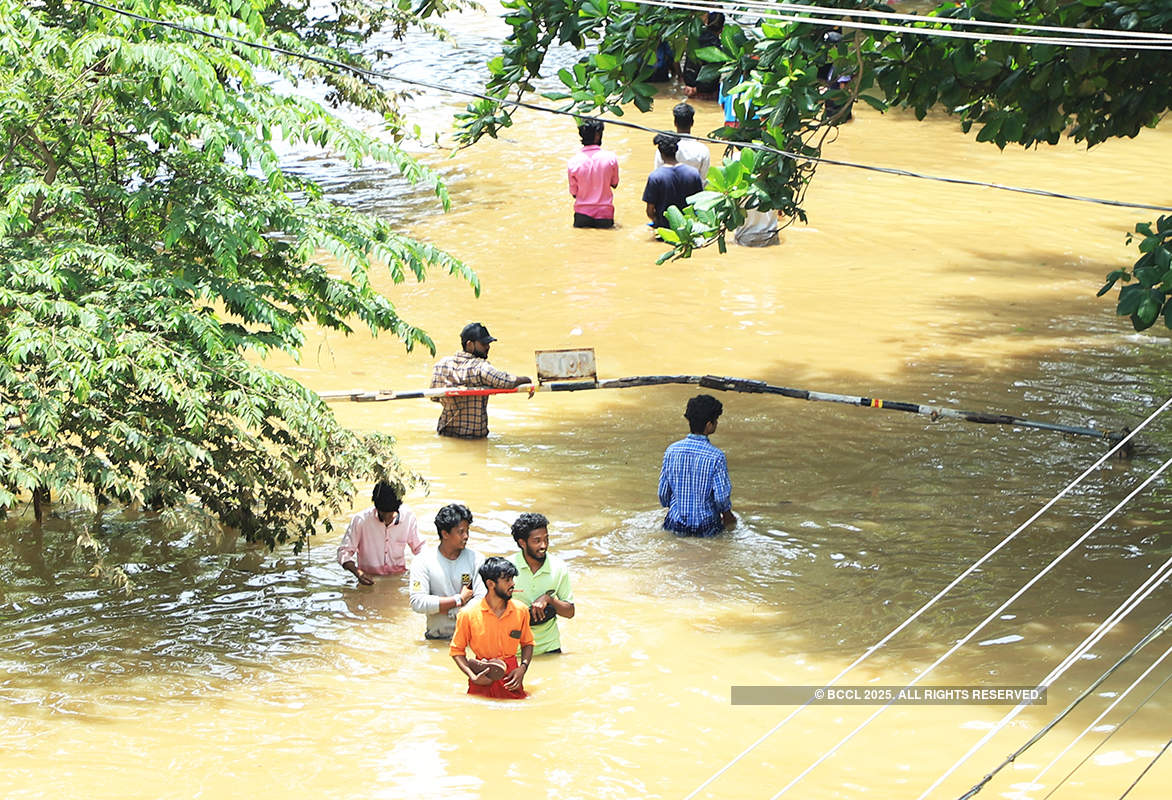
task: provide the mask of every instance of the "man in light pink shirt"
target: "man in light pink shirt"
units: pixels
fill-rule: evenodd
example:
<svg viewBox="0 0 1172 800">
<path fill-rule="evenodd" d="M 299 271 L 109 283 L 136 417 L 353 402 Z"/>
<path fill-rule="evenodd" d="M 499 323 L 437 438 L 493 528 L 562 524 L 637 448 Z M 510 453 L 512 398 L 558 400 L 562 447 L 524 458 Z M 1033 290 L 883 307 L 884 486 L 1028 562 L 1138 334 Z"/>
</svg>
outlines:
<svg viewBox="0 0 1172 800">
<path fill-rule="evenodd" d="M 405 546 L 410 546 L 413 554 L 418 555 L 423 546 L 414 512 L 402 505 L 398 492 L 388 482 L 380 481 L 374 488 L 372 495 L 374 506 L 353 516 L 337 551 L 337 558 L 342 567 L 355 576 L 361 585 L 371 585 L 373 581 L 370 575 L 388 575 L 406 572 Z"/>
<path fill-rule="evenodd" d="M 600 148 L 604 126 L 600 120 L 583 120 L 578 129 L 583 146 L 582 150 L 570 159 L 568 165 L 569 192 L 575 198 L 573 226 L 577 228 L 611 228 L 614 224 L 613 190 L 619 183 L 618 161 L 614 153 Z"/>
</svg>

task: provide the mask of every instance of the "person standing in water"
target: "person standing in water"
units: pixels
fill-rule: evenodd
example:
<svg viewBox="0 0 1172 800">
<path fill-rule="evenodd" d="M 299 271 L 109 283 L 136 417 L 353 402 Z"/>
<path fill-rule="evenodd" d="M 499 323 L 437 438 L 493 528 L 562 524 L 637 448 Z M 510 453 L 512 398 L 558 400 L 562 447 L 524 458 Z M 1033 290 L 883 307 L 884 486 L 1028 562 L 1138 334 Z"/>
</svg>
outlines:
<svg viewBox="0 0 1172 800">
<path fill-rule="evenodd" d="M 735 525 L 731 502 L 731 487 L 724 453 L 710 443 L 709 438 L 715 431 L 722 408 L 720 401 L 710 395 L 698 395 L 688 401 L 684 416 L 688 420 L 691 433 L 684 439 L 673 443 L 665 451 L 661 471 L 658 494 L 661 505 L 668 508 L 663 527 L 679 535 L 709 537 Z"/>
<path fill-rule="evenodd" d="M 410 605 L 413 611 L 426 615 L 425 639 L 451 639 L 455 627 L 458 610 L 476 598 L 483 597 L 487 591 L 479 576 L 479 569 L 484 561 L 483 556 L 467 547 L 472 513 L 463 504 L 450 504 L 440 509 L 434 518 L 440 543 L 435 550 L 427 550 L 412 561 L 410 573 Z"/>
<path fill-rule="evenodd" d="M 503 557 L 490 557 L 480 569 L 478 574 L 488 592 L 483 599 L 463 611 L 458 617 L 449 652 L 458 667 L 468 678 L 468 694 L 504 699 L 519 699 L 528 696 L 522 684 L 532 658 L 534 641 L 529 622 L 529 614 L 524 605 L 512 599 L 517 571 L 514 565 Z M 468 648 L 475 654 L 471 659 L 467 655 Z M 516 657 L 520 647 L 520 658 Z"/>
<path fill-rule="evenodd" d="M 461 352 L 441 359 L 434 367 L 431 387 L 500 388 L 515 388 L 532 382 L 528 376 L 516 376 L 496 368 L 487 362 L 490 344 L 496 340 L 482 323 L 470 323 L 461 330 Z M 486 438 L 489 432 L 487 420 L 487 396 L 432 397 L 444 406 L 437 424 L 437 433 L 442 436 L 471 439 Z"/>
<path fill-rule="evenodd" d="M 695 51 L 708 47 L 721 48 L 721 36 L 726 16 L 721 12 L 707 12 L 704 16 L 704 24 L 696 42 L 685 58 L 682 72 L 685 85 L 684 91 L 687 96 L 705 100 L 716 100 L 719 78 L 703 82 L 699 81 L 699 74 L 706 63 L 695 55 Z"/>
<path fill-rule="evenodd" d="M 567 168 L 569 190 L 574 199 L 573 228 L 612 228 L 614 223 L 613 189 L 619 185 L 619 170 L 617 157 L 614 153 L 601 148 L 604 124 L 600 121 L 591 119 L 582 121 L 578 129 L 583 148 L 570 159 Z"/>
<path fill-rule="evenodd" d="M 680 136 L 678 140 L 676 154 L 676 162 L 694 167 L 699 173 L 703 184 L 706 178 L 710 165 L 710 153 L 706 143 L 696 140 Z M 691 134 L 694 122 L 694 108 L 686 102 L 682 102 L 673 107 L 673 118 L 677 133 L 684 134 Z M 657 146 L 654 159 L 654 168 L 658 168 L 664 165 L 662 155 Z"/>
<path fill-rule="evenodd" d="M 670 227 L 665 216 L 666 209 L 673 205 L 681 210 L 688 205 L 686 198 L 703 190 L 703 182 L 697 169 L 688 165 L 678 163 L 676 158 L 679 138 L 673 135 L 660 133 L 656 135 L 653 141 L 657 148 L 664 164 L 653 171 L 648 177 L 642 199 L 646 205 L 646 214 L 656 228 Z"/>
<path fill-rule="evenodd" d="M 517 569 L 514 598 L 529 606 L 530 624 L 535 640 L 534 654 L 561 653 L 560 634 L 557 617 L 573 618 L 576 613 L 568 568 L 560 558 L 548 552 L 549 544 L 549 521 L 543 514 L 527 512 L 521 514 L 511 527 L 512 536 L 520 549 L 509 558 Z"/>
<path fill-rule="evenodd" d="M 400 494 L 386 480 L 375 484 L 372 494 L 373 506 L 353 517 L 337 551 L 337 560 L 344 569 L 353 574 L 361 585 L 372 585 L 371 575 L 388 575 L 406 572 L 405 549 L 408 545 L 414 555 L 419 555 L 424 543 L 419 534 L 416 516 L 408 507 L 402 505 Z"/>
</svg>

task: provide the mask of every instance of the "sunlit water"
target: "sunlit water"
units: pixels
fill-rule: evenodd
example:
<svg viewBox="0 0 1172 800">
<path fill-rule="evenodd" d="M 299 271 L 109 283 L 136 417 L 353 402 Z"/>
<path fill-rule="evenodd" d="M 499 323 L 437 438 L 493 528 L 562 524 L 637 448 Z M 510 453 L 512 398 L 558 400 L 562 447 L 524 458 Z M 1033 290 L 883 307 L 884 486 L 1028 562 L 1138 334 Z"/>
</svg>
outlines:
<svg viewBox="0 0 1172 800">
<path fill-rule="evenodd" d="M 0 781 L 4 797 L 481 797 L 684 798 L 793 710 L 729 705 L 731 685 L 822 685 L 1025 520 L 1107 450 L 1098 440 L 756 395 L 728 394 L 715 443 L 727 451 L 740 525 L 717 540 L 680 540 L 662 532 L 654 489 L 663 446 L 683 435 L 687 386 L 493 398 L 488 442 L 442 441 L 433 434 L 437 406 L 422 400 L 336 406 L 347 426 L 396 434 L 403 459 L 430 483 L 407 499 L 426 522 L 444 502 L 465 501 L 476 514 L 471 545 L 489 555 L 511 551 L 508 524 L 525 509 L 551 517 L 553 546 L 572 567 L 579 615 L 563 625 L 564 656 L 539 659 L 530 673 L 531 699 L 513 705 L 467 698 L 444 646 L 425 642 L 399 576 L 359 589 L 333 562 L 339 528 L 301 556 L 250 550 L 225 537 L 130 518 L 108 534 L 113 559 L 126 564 L 137 590 L 126 598 L 88 579 L 61 521 L 8 520 L 0 530 Z M 326 180 L 337 197 L 390 218 L 469 262 L 482 276 L 483 295 L 439 274 L 422 285 L 382 286 L 402 314 L 451 352 L 466 321 L 483 320 L 497 337 L 493 363 L 532 375 L 534 349 L 595 347 L 601 375 L 710 374 L 1110 429 L 1137 424 L 1165 398 L 1166 335 L 1135 334 L 1093 295 L 1106 271 L 1134 259 L 1122 236 L 1144 213 L 822 167 L 809 194 L 810 225 L 787 228 L 779 248 L 701 252 L 690 261 L 654 266 L 662 247 L 645 233 L 640 192 L 651 163 L 650 135 L 611 127 L 603 143 L 621 159 L 616 231 L 573 231 L 563 165 L 578 143 L 569 120 L 523 113 L 503 137 L 448 159 L 441 151 L 427 157 L 449 180 L 451 214 L 373 169 L 356 177 L 324 156 L 298 153 L 296 167 Z M 1156 482 L 924 682 L 930 684 L 1035 684 L 1172 553 L 1164 481 Z M 861 110 L 826 153 L 833 158 L 1143 202 L 1167 203 L 1165 131 L 1084 151 L 1068 145 L 1024 154 L 975 144 L 948 121 Z M 1169 424 L 1160 420 L 1142 434 L 1135 459 L 1109 461 L 972 577 L 845 679 L 849 684 L 902 685 L 918 675 L 1169 457 Z M 786 794 L 798 798 L 917 798 L 1009 709 L 911 706 L 890 709 Z M 872 706 L 806 708 L 698 796 L 770 798 L 875 710 Z M 299 363 L 270 362 L 318 390 L 424 387 L 433 358 L 388 339 L 314 334 Z M 1051 689 L 1049 705 L 1028 710 L 931 796 L 956 797 L 1046 723 L 1166 614 L 1170 593 L 1159 590 Z M 1119 797 L 1167 739 L 1167 694 L 1158 694 L 1056 793 L 1056 798 Z M 987 796 L 1042 797 L 1106 734 L 1094 733 L 1032 788 L 1032 776 L 1109 702 L 1096 695 L 987 787 Z M 482 63 L 500 23 L 469 18 L 461 29 L 477 49 L 442 62 L 454 74 Z M 1168 643 L 1158 639 L 1099 691 L 1121 691 Z M 1129 797 L 1164 798 L 1172 768 L 1161 760 Z M 460 105 L 425 95 L 413 100 L 431 126 Z M 1160 670 L 1106 721 L 1118 724 L 1168 672 Z M 641 121 L 668 128 L 674 89 Z M 399 62 L 426 75 L 430 61 L 417 42 Z M 701 104 L 698 130 L 720 124 L 715 104 Z"/>
</svg>

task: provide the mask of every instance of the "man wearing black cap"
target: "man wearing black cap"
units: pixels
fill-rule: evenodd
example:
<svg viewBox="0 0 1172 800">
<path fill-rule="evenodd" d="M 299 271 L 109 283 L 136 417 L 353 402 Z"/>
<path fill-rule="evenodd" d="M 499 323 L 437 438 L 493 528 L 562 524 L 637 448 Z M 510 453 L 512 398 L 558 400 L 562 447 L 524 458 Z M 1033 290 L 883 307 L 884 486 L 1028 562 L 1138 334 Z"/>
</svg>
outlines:
<svg viewBox="0 0 1172 800">
<path fill-rule="evenodd" d="M 434 366 L 431 388 L 457 387 L 466 388 L 513 388 L 533 382 L 528 376 L 516 376 L 493 367 L 487 360 L 491 342 L 496 341 L 482 323 L 469 323 L 461 332 L 462 352 L 443 358 Z M 484 438 L 488 435 L 487 412 L 488 397 L 483 395 L 431 398 L 444 406 L 436 430 L 441 435 L 462 438 Z"/>
</svg>

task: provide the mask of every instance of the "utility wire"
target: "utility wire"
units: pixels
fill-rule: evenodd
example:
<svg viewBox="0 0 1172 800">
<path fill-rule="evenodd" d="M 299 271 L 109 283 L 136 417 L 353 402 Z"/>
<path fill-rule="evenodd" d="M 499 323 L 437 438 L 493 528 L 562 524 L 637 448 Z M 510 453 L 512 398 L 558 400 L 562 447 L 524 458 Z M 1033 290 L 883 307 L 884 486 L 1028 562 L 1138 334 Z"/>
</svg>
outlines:
<svg viewBox="0 0 1172 800">
<path fill-rule="evenodd" d="M 1170 646 L 1129 685 L 1114 698 L 1112 702 L 1056 755 L 1042 769 L 1037 772 L 1031 781 L 1032 784 L 1039 784 L 1042 778 L 1060 759 L 1074 747 L 1089 733 L 1141 683 L 1144 679 L 1170 655 L 1172 655 L 1172 646 Z M 1172 678 L 1171 671 L 1168 678 Z"/>
<path fill-rule="evenodd" d="M 1143 31 L 1131 31 L 1043 25 L 1015 22 L 1004 22 L 952 17 L 919 15 L 862 9 L 848 9 L 837 7 L 780 2 L 776 3 L 757 0 L 744 0 L 730 4 L 728 8 L 761 8 L 798 13 L 815 12 L 829 16 L 838 16 L 900 20 L 935 25 L 986 27 L 1073 34 L 1079 36 L 1083 35 L 1128 38 L 1146 38 L 1172 42 L 1172 34 Z M 700 3 L 704 0 L 693 0 Z"/>
<path fill-rule="evenodd" d="M 995 34 L 934 28 L 924 28 L 852 21 L 848 19 L 829 19 L 812 16 L 795 16 L 763 10 L 751 15 L 771 20 L 890 33 L 904 33 L 922 36 L 971 40 L 976 41 L 994 41 L 1070 47 L 1165 51 L 1172 50 L 1172 44 L 1157 44 L 1132 38 L 1118 39 L 1097 39 L 1063 38 L 1006 34 Z M 719 3 L 708 3 L 703 0 L 690 0 L 684 3 L 677 0 L 624 0 L 639 5 L 683 10 L 736 12 Z"/>
<path fill-rule="evenodd" d="M 1119 668 L 1148 644 L 1172 626 L 1172 615 L 1169 615 L 1111 667 L 1101 675 L 1064 709 L 1025 743 L 1006 758 L 957 800 L 967 800 L 977 794 L 993 777 L 1051 730 Z M 1148 580 L 1141 595 L 1138 590 L 1106 621 L 1041 682 L 1040 686 L 1048 687 L 1063 674 L 1125 617 L 1166 581 L 1172 572 L 1172 556 Z M 1025 708 L 1025 704 L 1019 704 L 1004 716 L 1000 722 L 990 730 L 954 765 L 953 769 L 961 765 L 1007 725 Z M 950 769 L 921 795 L 921 800 L 933 791 L 954 770 Z"/>
<path fill-rule="evenodd" d="M 1015 530 L 968 567 L 906 619 L 866 650 L 824 685 L 834 686 L 851 671 L 903 631 L 953 589 L 1017 537 L 1069 492 L 1103 464 L 1141 430 L 1172 406 L 1172 396 L 1095 462 L 1048 501 Z M 683 799 L 690 800 L 739 762 L 809 705 L 808 701 L 794 710 L 714 773 Z"/>
<path fill-rule="evenodd" d="M 79 3 L 142 22 L 220 41 L 321 64 L 370 78 L 390 80 L 405 84 L 488 101 L 497 104 L 579 119 L 599 119 L 609 125 L 638 130 L 652 134 L 664 133 L 726 147 L 732 146 L 770 153 L 794 160 L 820 163 L 924 180 L 986 188 L 1101 205 L 1172 213 L 1172 207 L 1111 200 L 967 179 L 936 176 L 895 168 L 877 166 L 804 155 L 753 142 L 739 142 L 662 130 L 623 120 L 605 119 L 561 109 L 555 109 L 521 101 L 495 97 L 482 93 L 424 81 L 400 77 L 391 73 L 354 66 L 334 59 L 303 53 L 272 45 L 255 42 L 174 22 L 144 16 L 93 0 L 73 0 Z"/>
<path fill-rule="evenodd" d="M 1135 780 L 1120 797 L 1120 800 L 1123 800 L 1147 773 L 1156 762 L 1169 748 L 1172 743 L 1172 739 L 1169 739 L 1162 748 L 1152 759 Z"/>
<path fill-rule="evenodd" d="M 916 685 L 999 616 L 1011 605 L 1103 525 L 1172 464 L 1172 459 L 1169 459 L 1105 515 L 1006 600 L 934 662 L 908 682 L 909 687 Z M 770 799 L 777 800 L 811 771 L 830 757 L 893 704 L 889 701 L 881 707 L 795 777 Z"/>
<path fill-rule="evenodd" d="M 406 84 L 489 101 L 503 105 L 582 119 L 599 119 L 593 117 L 438 84 L 404 78 L 387 72 L 362 68 L 333 59 L 303 53 L 276 46 L 250 41 L 165 20 L 152 18 L 92 0 L 75 0 L 82 4 L 142 22 L 245 47 L 252 48 L 325 65 L 367 77 L 391 80 Z M 774 153 L 797 160 L 804 160 L 937 181 L 979 186 L 1099 204 L 1171 212 L 1172 208 L 1076 196 L 1033 189 L 926 175 L 903 170 L 805 156 L 754 143 L 737 143 L 737 146 Z M 1165 404 L 1119 442 L 1095 464 L 1050 501 L 1022 526 L 974 564 L 883 639 L 871 647 L 827 685 L 833 684 L 917 618 L 988 558 L 1003 547 L 1086 476 L 1131 439 L 1141 429 L 1172 403 L 1171 397 Z M 802 709 L 802 705 L 686 797 L 690 799 L 768 737 Z M 619 120 L 604 120 L 610 124 L 660 134 L 666 131 Z M 690 135 L 680 137 L 728 147 L 729 141 Z"/>
<path fill-rule="evenodd" d="M 1047 800 L 1081 767 L 1109 740 L 1140 711 L 1144 708 L 1149 701 L 1172 679 L 1171 671 L 1127 716 L 1111 729 L 1099 743 L 1077 764 L 1041 799 Z"/>
</svg>

